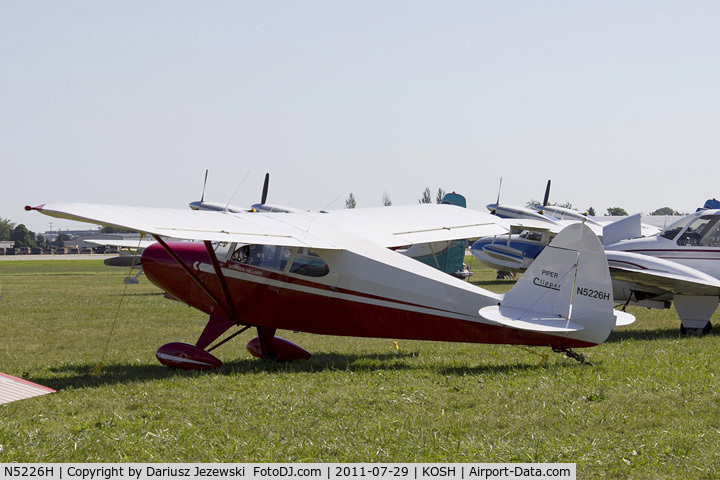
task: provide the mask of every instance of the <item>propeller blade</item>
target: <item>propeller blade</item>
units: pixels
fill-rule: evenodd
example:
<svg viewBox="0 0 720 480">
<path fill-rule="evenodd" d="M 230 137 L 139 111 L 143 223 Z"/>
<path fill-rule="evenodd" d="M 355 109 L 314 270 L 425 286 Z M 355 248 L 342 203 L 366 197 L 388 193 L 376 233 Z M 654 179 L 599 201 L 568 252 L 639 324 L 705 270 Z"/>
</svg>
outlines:
<svg viewBox="0 0 720 480">
<path fill-rule="evenodd" d="M 545 192 L 545 194 L 543 202 L 543 207 L 547 206 L 549 201 L 549 197 L 551 184 L 551 180 L 548 180 Z"/>
<path fill-rule="evenodd" d="M 207 179 L 208 173 L 208 169 L 206 169 L 204 182 L 202 191 L 201 202 L 204 202 L 204 195 Z"/>
<path fill-rule="evenodd" d="M 499 185 L 497 198 L 496 203 L 496 205 L 499 205 L 500 203 L 500 193 L 502 185 L 502 176 L 500 179 Z"/>
<path fill-rule="evenodd" d="M 268 190 L 269 184 L 269 173 L 266 173 L 261 199 L 261 204 L 265 204 L 267 199 Z"/>
</svg>

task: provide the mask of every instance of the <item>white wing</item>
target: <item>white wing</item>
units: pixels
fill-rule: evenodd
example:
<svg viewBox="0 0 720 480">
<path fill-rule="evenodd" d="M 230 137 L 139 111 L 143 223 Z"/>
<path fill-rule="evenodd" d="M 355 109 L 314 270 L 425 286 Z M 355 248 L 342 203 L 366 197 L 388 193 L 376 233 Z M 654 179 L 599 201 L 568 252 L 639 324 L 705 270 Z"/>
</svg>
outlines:
<svg viewBox="0 0 720 480">
<path fill-rule="evenodd" d="M 489 235 L 508 233 L 511 224 L 517 223 L 483 212 L 468 209 L 452 205 L 419 204 L 415 205 L 338 210 L 323 214 L 323 221 L 338 227 L 386 247 L 397 247 L 423 243 L 461 239 L 476 238 Z"/>
<path fill-rule="evenodd" d="M 334 249 L 338 247 L 280 219 L 279 214 L 243 213 L 185 210 L 143 207 L 75 203 L 48 204 L 37 207 L 25 207 L 50 216 L 84 222 L 112 226 L 162 236 L 182 239 L 276 245 L 297 246 L 315 248 Z"/>
<path fill-rule="evenodd" d="M 83 239 L 84 242 L 96 245 L 112 246 L 121 248 L 134 249 L 143 249 L 157 242 L 151 238 L 143 238 L 142 240 L 120 239 Z"/>
<path fill-rule="evenodd" d="M 615 280 L 627 282 L 637 290 L 643 290 L 662 294 L 669 293 L 674 294 L 720 296 L 720 281 L 704 273 L 676 262 L 629 252 L 611 251 L 606 251 L 611 277 Z"/>
<path fill-rule="evenodd" d="M 429 242 L 471 238 L 509 232 L 509 222 L 496 216 L 451 205 L 418 205 L 347 210 L 328 212 L 279 213 L 225 212 L 71 203 L 25 207 L 51 216 L 85 222 L 112 226 L 156 235 L 183 239 L 293 246 L 328 249 L 343 249 L 347 247 L 342 235 L 335 235 L 333 231 L 344 231 L 389 248 Z"/>
</svg>

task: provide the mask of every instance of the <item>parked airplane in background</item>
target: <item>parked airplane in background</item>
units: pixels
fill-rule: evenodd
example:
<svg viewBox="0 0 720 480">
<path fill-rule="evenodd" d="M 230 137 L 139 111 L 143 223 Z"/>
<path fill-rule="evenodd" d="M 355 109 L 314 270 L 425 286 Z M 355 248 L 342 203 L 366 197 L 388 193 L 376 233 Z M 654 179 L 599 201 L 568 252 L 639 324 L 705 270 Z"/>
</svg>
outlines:
<svg viewBox="0 0 720 480">
<path fill-rule="evenodd" d="M 223 204 L 215 202 L 208 202 L 204 201 L 205 186 L 207 179 L 208 171 L 206 170 L 202 195 L 200 201 L 190 202 L 189 207 L 194 210 L 201 210 L 237 213 L 250 212 L 264 212 L 287 213 L 298 213 L 303 211 L 301 210 L 280 205 L 270 204 L 266 203 L 269 186 L 269 173 L 266 173 L 261 196 L 261 203 L 253 204 L 249 209 L 228 204 Z"/>
<path fill-rule="evenodd" d="M 500 185 L 497 198 L 496 203 L 485 206 L 492 214 L 501 218 L 512 219 L 527 219 L 534 220 L 542 224 L 546 224 L 555 226 L 559 225 L 566 226 L 568 225 L 558 223 L 560 219 L 546 214 L 542 211 L 530 208 L 507 205 L 500 203 L 500 192 L 502 185 L 502 178 L 500 178 Z M 546 205 L 549 193 L 549 182 L 545 195 L 545 203 Z"/>
<path fill-rule="evenodd" d="M 558 234 L 514 288 L 504 295 L 491 293 L 391 250 L 416 244 L 471 238 L 507 230 L 495 216 L 450 205 L 419 205 L 286 214 L 173 210 L 169 209 L 81 204 L 51 204 L 25 208 L 56 217 L 120 227 L 150 234 L 159 242 L 143 251 L 142 265 L 149 280 L 175 298 L 210 315 L 207 324 L 195 345 L 175 342 L 161 346 L 155 354 L 161 363 L 186 369 L 208 369 L 223 363 L 209 352 L 230 338 L 252 327 L 259 335 L 247 345 L 254 356 L 284 360 L 307 358 L 311 355 L 293 343 L 275 336 L 277 329 L 332 335 L 545 346 L 578 358 L 571 348 L 592 346 L 604 342 L 613 328 L 633 322 L 633 316 L 614 310 L 610 279 L 602 245 L 588 228 L 578 223 Z M 241 327 L 236 333 L 210 347 L 217 339 L 233 326 Z M 196 242 L 165 242 L 161 236 L 200 241 Z"/>
<path fill-rule="evenodd" d="M 710 319 L 717 308 L 720 295 L 720 210 L 712 210 L 705 208 L 683 218 L 654 235 L 639 238 L 625 239 L 604 245 L 613 283 L 614 299 L 623 303 L 651 308 L 669 308 L 674 305 L 680 319 L 682 333 L 703 334 L 712 330 Z M 480 239 L 471 248 L 471 253 L 484 264 L 500 271 L 524 272 L 555 234 L 552 230 L 534 230 L 525 228 L 522 232 Z M 639 222 L 639 218 L 623 220 Z"/>
<path fill-rule="evenodd" d="M 659 232 L 659 228 L 644 224 L 640 221 L 628 221 L 624 219 L 613 221 L 606 221 L 572 209 L 549 204 L 551 181 L 548 180 L 544 196 L 543 203 L 532 208 L 520 207 L 500 204 L 500 192 L 495 204 L 490 204 L 485 207 L 493 214 L 507 219 L 531 219 L 548 228 L 556 233 L 567 225 L 577 222 L 583 222 L 588 226 L 600 237 L 604 244 L 613 243 L 622 239 L 653 235 Z"/>
<path fill-rule="evenodd" d="M 105 265 L 117 267 L 124 267 L 138 270 L 137 274 L 133 276 L 128 276 L 124 278 L 124 283 L 129 284 L 138 284 L 140 275 L 143 273 L 140 260 L 142 251 L 156 241 L 154 239 L 137 235 L 137 239 L 124 237 L 118 238 L 100 238 L 96 239 L 92 238 L 86 239 L 83 241 L 94 245 L 115 247 L 119 249 L 119 256 L 108 258 L 103 261 Z"/>
<path fill-rule="evenodd" d="M 466 239 L 441 242 L 436 242 L 412 245 L 405 248 L 397 249 L 398 252 L 459 278 L 466 278 L 472 274 L 464 263 L 464 257 L 467 246 Z M 192 202 L 188 205 L 194 210 L 225 211 L 234 213 L 251 212 L 286 213 L 300 213 L 302 210 L 280 205 L 266 203 L 269 187 L 269 173 L 266 173 L 261 196 L 261 202 L 253 205 L 249 208 L 245 208 L 204 201 L 205 185 L 208 173 L 206 169 L 205 180 L 201 200 Z M 440 203 L 459 206 L 465 208 L 466 200 L 463 196 L 453 192 L 445 195 Z"/>
<path fill-rule="evenodd" d="M 549 194 L 552 181 L 548 180 L 543 203 L 534 207 L 535 209 L 544 214 L 560 220 L 573 221 L 580 221 L 591 227 L 601 238 L 604 244 L 614 243 L 623 239 L 645 237 L 658 233 L 660 229 L 654 226 L 643 223 L 639 221 L 623 219 L 617 220 L 607 220 L 589 215 L 589 212 L 582 213 L 572 209 L 549 204 Z M 640 214 L 636 214 L 630 217 L 636 217 L 640 219 Z M 603 229 L 599 234 L 596 228 Z"/>
<path fill-rule="evenodd" d="M 642 224 L 640 215 L 638 214 L 612 222 L 602 221 L 588 215 L 568 208 L 549 205 L 551 181 L 548 179 L 542 204 L 532 208 L 519 207 L 500 204 L 500 192 L 496 203 L 487 205 L 489 212 L 502 218 L 518 220 L 518 224 L 513 226 L 508 234 L 485 237 L 477 240 L 471 247 L 470 252 L 485 265 L 498 271 L 498 278 L 504 278 L 525 270 L 557 233 L 570 224 L 580 222 L 591 228 L 604 244 L 614 243 L 622 239 L 651 235 L 660 231 L 656 227 Z"/>
<path fill-rule="evenodd" d="M 477 240 L 471 245 L 470 252 L 485 265 L 500 272 L 502 277 L 506 272 L 522 273 L 562 229 L 571 224 L 579 222 L 568 220 L 558 221 L 543 224 L 527 219 L 514 219 L 519 223 L 511 226 L 511 233 L 484 237 Z M 586 225 L 602 238 L 603 242 L 638 237 L 641 231 L 641 218 L 639 213 L 608 224 L 601 228 L 596 225 Z"/>
<path fill-rule="evenodd" d="M 652 308 L 669 308 L 672 301 L 681 320 L 681 331 L 691 333 L 707 333 L 712 329 L 710 319 L 717 308 L 720 296 L 720 209 L 701 209 L 681 219 L 667 227 L 658 234 L 650 237 L 624 240 L 605 247 L 613 279 L 613 285 L 617 300 Z"/>
<path fill-rule="evenodd" d="M 103 262 L 108 266 L 128 267 L 132 265 L 133 269 L 137 269 L 138 273 L 134 276 L 125 277 L 124 282 L 130 284 L 137 284 L 139 276 L 144 272 L 140 263 L 141 255 L 145 248 L 157 242 L 150 237 L 137 238 L 137 240 L 124 238 L 116 239 L 88 239 L 84 241 L 91 244 L 117 247 L 120 251 L 120 256 L 107 259 Z M 190 202 L 189 207 L 194 210 L 223 211 L 235 213 L 257 211 L 284 212 L 300 212 L 300 210 L 282 206 L 266 204 L 269 181 L 269 174 L 266 174 L 263 190 L 261 203 L 255 204 L 248 208 L 244 208 L 228 204 L 204 201 L 205 186 L 207 179 L 208 171 L 206 170 L 202 196 L 200 201 Z"/>
<path fill-rule="evenodd" d="M 550 226 L 546 228 L 536 228 L 511 226 L 511 233 L 483 237 L 475 241 L 470 247 L 470 253 L 486 266 L 498 271 L 498 278 L 504 278 L 510 273 L 523 273 L 559 232 L 559 226 Z"/>
</svg>

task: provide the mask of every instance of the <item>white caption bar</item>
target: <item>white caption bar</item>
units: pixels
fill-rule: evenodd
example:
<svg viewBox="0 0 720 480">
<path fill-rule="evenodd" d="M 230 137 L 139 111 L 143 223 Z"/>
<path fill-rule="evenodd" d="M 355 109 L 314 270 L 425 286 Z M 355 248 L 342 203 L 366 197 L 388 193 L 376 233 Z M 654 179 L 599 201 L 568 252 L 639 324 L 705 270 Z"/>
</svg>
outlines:
<svg viewBox="0 0 720 480">
<path fill-rule="evenodd" d="M 337 480 L 376 479 L 421 480 L 433 479 L 470 480 L 525 479 L 532 478 L 576 480 L 576 465 L 569 463 L 555 463 L 533 464 L 528 463 L 486 464 L 480 463 L 398 464 L 394 463 L 380 464 L 299 463 L 257 464 L 252 463 L 202 464 L 87 463 L 54 463 L 44 464 L 22 463 L 2 463 L 0 467 L 0 480 L 26 480 L 30 479 L 53 480 L 174 480 L 178 479 L 199 480 L 216 480 L 227 479 L 236 480 L 299 479 Z"/>
</svg>

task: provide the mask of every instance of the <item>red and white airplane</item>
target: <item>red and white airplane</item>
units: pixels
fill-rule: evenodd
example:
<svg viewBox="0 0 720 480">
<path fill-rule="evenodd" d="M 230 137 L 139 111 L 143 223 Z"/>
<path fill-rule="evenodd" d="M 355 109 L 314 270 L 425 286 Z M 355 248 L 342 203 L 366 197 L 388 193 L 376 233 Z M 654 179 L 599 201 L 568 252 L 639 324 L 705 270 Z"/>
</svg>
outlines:
<svg viewBox="0 0 720 480">
<path fill-rule="evenodd" d="M 174 342 L 161 346 L 155 354 L 162 364 L 188 369 L 210 369 L 223 363 L 209 351 L 249 328 L 257 328 L 258 336 L 247 345 L 253 356 L 283 360 L 305 359 L 311 355 L 299 346 L 274 335 L 280 329 L 330 335 L 547 346 L 576 358 L 580 357 L 569 349 L 601 344 L 616 326 L 632 323 L 634 316 L 614 310 L 611 283 L 605 254 L 597 237 L 583 224 L 575 224 L 562 231 L 507 294 L 494 294 L 393 251 L 413 244 L 471 238 L 509 231 L 496 216 L 451 205 L 418 205 L 333 211 L 276 213 L 187 210 L 68 203 L 25 207 L 51 216 L 130 229 L 152 235 L 158 243 L 143 250 L 142 265 L 148 279 L 171 296 L 209 315 L 208 323 L 195 344 Z M 233 326 L 241 328 L 227 338 L 210 346 Z M 165 242 L 161 236 L 197 242 Z"/>
</svg>

